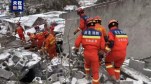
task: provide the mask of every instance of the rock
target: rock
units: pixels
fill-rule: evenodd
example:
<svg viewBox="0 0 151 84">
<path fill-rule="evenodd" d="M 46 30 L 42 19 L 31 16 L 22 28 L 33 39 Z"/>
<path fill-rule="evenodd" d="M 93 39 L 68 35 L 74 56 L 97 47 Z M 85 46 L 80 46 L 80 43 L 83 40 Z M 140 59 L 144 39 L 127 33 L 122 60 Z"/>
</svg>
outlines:
<svg viewBox="0 0 151 84">
<path fill-rule="evenodd" d="M 145 62 L 143 62 L 138 60 L 130 59 L 129 66 L 129 67 L 141 72 L 143 72 L 143 68 L 145 67 Z"/>
<path fill-rule="evenodd" d="M 0 68 L 0 76 L 1 78 L 10 79 L 14 74 L 12 72 L 4 70 Z"/>
</svg>

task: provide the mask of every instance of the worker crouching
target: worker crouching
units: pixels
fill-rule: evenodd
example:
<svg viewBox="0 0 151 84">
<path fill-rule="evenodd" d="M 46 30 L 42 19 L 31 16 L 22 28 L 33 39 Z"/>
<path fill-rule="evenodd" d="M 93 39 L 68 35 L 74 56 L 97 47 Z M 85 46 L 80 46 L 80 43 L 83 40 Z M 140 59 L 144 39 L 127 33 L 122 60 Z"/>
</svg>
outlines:
<svg viewBox="0 0 151 84">
<path fill-rule="evenodd" d="M 45 32 L 45 38 L 46 38 L 44 42 L 44 50 L 48 53 L 50 60 L 54 58 L 52 57 L 56 57 L 57 56 L 56 47 L 56 41 L 55 37 L 51 34 L 50 34 L 47 32 Z"/>
</svg>

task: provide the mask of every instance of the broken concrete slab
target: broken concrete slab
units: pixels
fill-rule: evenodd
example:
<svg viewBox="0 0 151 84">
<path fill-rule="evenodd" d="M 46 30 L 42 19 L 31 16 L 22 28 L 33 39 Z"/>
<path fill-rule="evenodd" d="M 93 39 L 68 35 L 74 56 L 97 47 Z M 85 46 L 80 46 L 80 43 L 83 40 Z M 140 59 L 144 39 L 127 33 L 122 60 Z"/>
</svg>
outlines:
<svg viewBox="0 0 151 84">
<path fill-rule="evenodd" d="M 9 81 L 5 84 L 22 84 L 18 81 Z"/>
<path fill-rule="evenodd" d="M 137 60 L 135 60 L 132 58 L 131 58 L 129 63 L 129 67 L 141 72 L 143 72 L 143 68 L 145 67 L 145 62 Z"/>
<path fill-rule="evenodd" d="M 138 81 L 143 81 L 145 83 L 151 82 L 151 80 L 148 78 L 150 77 L 148 77 L 143 74 L 139 72 L 134 69 L 127 66 L 122 66 L 121 71 L 125 74 L 126 74 L 130 77 L 137 81 L 140 80 Z"/>
<path fill-rule="evenodd" d="M 143 69 L 143 74 L 144 74 L 149 77 L 151 77 L 151 69 Z"/>
<path fill-rule="evenodd" d="M 5 70 L 0 68 L 0 77 L 7 79 L 10 79 L 14 74 L 12 72 L 8 71 Z"/>
<path fill-rule="evenodd" d="M 133 81 L 122 80 L 121 79 L 120 84 L 134 84 Z"/>
</svg>

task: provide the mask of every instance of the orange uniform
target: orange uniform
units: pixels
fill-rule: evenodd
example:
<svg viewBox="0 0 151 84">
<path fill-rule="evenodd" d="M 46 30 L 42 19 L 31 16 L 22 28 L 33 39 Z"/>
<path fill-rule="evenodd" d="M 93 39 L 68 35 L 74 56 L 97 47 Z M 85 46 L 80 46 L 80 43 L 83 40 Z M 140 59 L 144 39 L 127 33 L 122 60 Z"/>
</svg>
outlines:
<svg viewBox="0 0 151 84">
<path fill-rule="evenodd" d="M 98 23 L 96 24 L 95 25 L 95 29 L 101 32 L 102 32 L 102 33 L 106 42 L 107 38 L 108 40 L 106 30 L 103 26 Z"/>
<path fill-rule="evenodd" d="M 32 43 L 31 42 L 31 47 L 35 47 L 37 45 L 36 36 L 35 34 L 31 33 L 29 37 L 31 39 L 29 39 Z"/>
<path fill-rule="evenodd" d="M 109 75 L 114 76 L 115 76 L 117 80 L 120 78 L 120 68 L 122 65 L 125 59 L 126 55 L 126 51 L 128 43 L 128 36 L 121 30 L 116 27 L 112 27 L 109 32 L 108 34 L 109 38 L 109 40 L 108 38 L 110 44 L 108 45 L 110 49 L 111 47 L 111 52 L 109 52 L 109 53 L 106 57 L 105 62 L 106 60 L 106 68 L 109 74 Z M 112 62 L 114 62 L 114 66 L 113 67 Z"/>
<path fill-rule="evenodd" d="M 90 68 L 92 69 L 93 81 L 93 83 L 91 84 L 99 84 L 99 63 L 98 52 L 100 49 L 104 49 L 105 45 L 104 37 L 103 39 L 102 37 L 102 33 L 96 30 L 92 27 L 89 27 L 89 28 L 83 31 L 81 35 L 79 35 L 75 42 L 75 47 L 78 48 L 80 47 L 80 43 L 81 43 L 83 48 L 84 48 L 84 55 L 85 63 L 84 67 L 85 67 L 86 74 L 90 74 Z"/>
<path fill-rule="evenodd" d="M 19 36 L 20 40 L 25 41 L 25 37 L 23 31 L 24 33 L 24 30 L 22 26 L 18 26 L 16 30 L 16 31 Z"/>
<path fill-rule="evenodd" d="M 47 38 L 46 38 L 44 42 L 44 46 L 49 55 L 50 59 L 51 59 L 56 56 L 57 56 L 56 47 L 56 42 L 55 37 L 51 34 L 49 34 Z"/>
<path fill-rule="evenodd" d="M 51 25 L 50 28 L 50 33 L 55 36 L 55 34 L 54 30 L 55 26 L 53 25 Z"/>
<path fill-rule="evenodd" d="M 86 19 L 88 19 L 88 16 L 84 15 L 82 15 L 80 16 L 80 20 L 79 27 L 81 31 L 82 29 L 82 31 L 86 29 Z"/>
<path fill-rule="evenodd" d="M 76 33 L 80 31 L 80 30 L 84 31 L 87 27 L 86 25 L 86 21 L 89 17 L 84 14 L 80 15 L 80 17 L 79 28 L 75 31 Z"/>
<path fill-rule="evenodd" d="M 37 41 L 37 45 L 38 49 L 42 49 L 41 48 L 43 45 L 43 43 L 45 39 L 45 33 L 41 31 L 37 32 L 35 36 L 36 36 Z"/>
</svg>

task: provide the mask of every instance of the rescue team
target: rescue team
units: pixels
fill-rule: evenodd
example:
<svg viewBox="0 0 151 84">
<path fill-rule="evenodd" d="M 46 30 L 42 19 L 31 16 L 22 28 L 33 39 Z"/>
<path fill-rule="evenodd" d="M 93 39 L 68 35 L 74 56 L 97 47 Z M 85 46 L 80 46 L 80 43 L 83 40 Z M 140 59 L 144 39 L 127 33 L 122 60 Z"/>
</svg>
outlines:
<svg viewBox="0 0 151 84">
<path fill-rule="evenodd" d="M 91 73 L 89 72 L 92 72 L 92 84 L 100 84 L 100 80 L 99 73 L 100 63 L 103 57 L 105 58 L 105 61 L 106 69 L 110 77 L 110 80 L 114 82 L 115 84 L 119 83 L 120 77 L 120 69 L 126 57 L 126 51 L 128 44 L 128 37 L 126 33 L 120 29 L 119 30 L 118 24 L 119 24 L 117 20 L 110 20 L 108 24 L 109 31 L 107 35 L 106 30 L 101 24 L 102 20 L 101 19 L 99 16 L 92 18 L 85 15 L 84 11 L 82 8 L 78 8 L 77 13 L 80 17 L 80 23 L 78 28 L 74 31 L 74 35 L 78 33 L 81 29 L 81 32 L 78 36 L 75 41 L 75 52 L 79 52 L 78 51 L 81 44 L 84 49 L 84 53 L 83 51 L 84 56 L 84 60 L 85 62 L 84 66 L 86 75 L 85 77 L 88 81 L 91 76 Z M 50 60 L 52 59 L 52 58 L 57 56 L 57 53 L 60 53 L 57 49 L 56 43 L 55 32 L 53 31 L 55 26 L 57 25 L 56 23 L 52 23 L 50 28 L 47 27 L 47 25 L 45 25 L 45 29 L 44 31 L 40 30 L 39 26 L 35 26 L 36 33 L 34 33 L 26 32 L 30 39 L 28 41 L 32 42 L 30 48 L 34 48 L 35 46 L 40 50 L 48 53 Z M 25 42 L 24 31 L 23 27 L 19 24 L 21 23 L 17 23 L 18 27 L 17 26 L 16 33 L 18 34 L 21 41 L 21 42 Z"/>
</svg>

